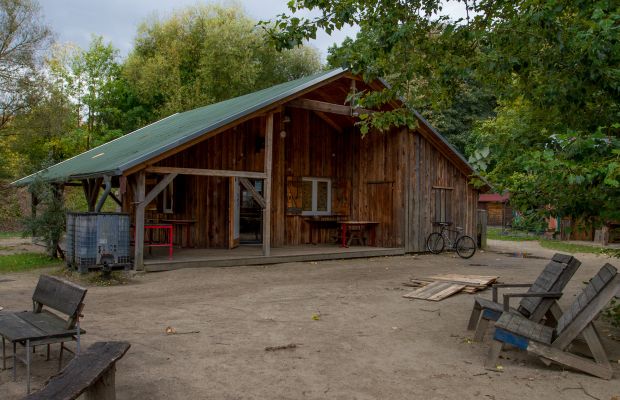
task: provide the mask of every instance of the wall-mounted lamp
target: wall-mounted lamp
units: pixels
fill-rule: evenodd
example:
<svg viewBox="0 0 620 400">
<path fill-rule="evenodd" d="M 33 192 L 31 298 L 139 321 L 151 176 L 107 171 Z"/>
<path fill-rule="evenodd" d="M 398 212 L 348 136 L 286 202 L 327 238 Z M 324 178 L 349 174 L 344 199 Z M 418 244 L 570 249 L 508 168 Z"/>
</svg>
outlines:
<svg viewBox="0 0 620 400">
<path fill-rule="evenodd" d="M 290 123 L 291 121 L 290 117 L 287 115 L 286 114 L 283 118 L 282 123 Z"/>
</svg>

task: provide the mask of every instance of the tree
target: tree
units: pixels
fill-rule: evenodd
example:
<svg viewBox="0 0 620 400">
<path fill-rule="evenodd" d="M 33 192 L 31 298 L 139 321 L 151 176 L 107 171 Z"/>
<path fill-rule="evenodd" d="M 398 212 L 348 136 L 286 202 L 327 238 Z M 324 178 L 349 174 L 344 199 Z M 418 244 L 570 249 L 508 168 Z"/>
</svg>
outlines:
<svg viewBox="0 0 620 400">
<path fill-rule="evenodd" d="M 154 111 L 154 118 L 160 118 L 175 113 L 217 102 L 315 72 L 321 67 L 316 50 L 305 48 L 279 53 L 267 46 L 267 39 L 262 31 L 255 29 L 255 22 L 250 19 L 238 8 L 208 5 L 191 7 L 176 12 L 164 20 L 153 19 L 140 25 L 133 52 L 129 55 L 124 68 L 124 76 L 144 107 Z"/>
<path fill-rule="evenodd" d="M 4 128 L 16 114 L 27 108 L 31 96 L 36 96 L 36 80 L 31 78 L 36 75 L 40 51 L 48 45 L 51 39 L 51 32 L 41 21 L 40 7 L 34 0 L 0 0 L 0 129 Z"/>
<path fill-rule="evenodd" d="M 411 0 L 403 3 L 377 0 L 300 0 L 288 2 L 292 13 L 302 8 L 318 11 L 318 16 L 310 20 L 282 14 L 268 31 L 278 48 L 290 48 L 315 35 L 319 28 L 328 32 L 348 24 L 358 24 L 361 30 L 357 38 L 334 52 L 340 61 L 368 79 L 383 76 L 392 84 L 392 90 L 360 99 L 372 106 L 402 95 L 415 106 L 419 97 L 426 105 L 426 113 L 440 113 L 455 106 L 462 88 L 479 86 L 498 99 L 497 116 L 475 122 L 473 135 L 466 147 L 483 175 L 499 189 L 505 188 L 511 191 L 514 206 L 526 210 L 599 220 L 618 218 L 619 201 L 620 150 L 618 146 L 620 115 L 620 42 L 617 37 L 620 21 L 620 3 L 607 0 L 498 0 L 460 1 L 470 13 L 465 20 L 454 21 L 440 15 L 442 3 L 438 0 Z M 398 110 L 386 117 L 376 112 L 367 123 L 381 129 L 392 124 L 410 123 L 406 116 L 398 116 Z"/>
<path fill-rule="evenodd" d="M 76 129 L 85 131 L 85 150 L 122 135 L 122 131 L 118 129 L 121 125 L 119 115 L 123 113 L 119 108 L 120 99 L 127 83 L 120 76 L 121 66 L 118 61 L 118 50 L 113 47 L 111 43 L 105 44 L 101 36 L 93 36 L 88 49 L 84 50 L 78 47 L 70 46 L 57 46 L 47 62 L 53 83 L 62 94 L 76 102 Z"/>
<path fill-rule="evenodd" d="M 552 2 L 522 1 L 516 9 L 505 6 L 497 9 L 492 16 L 495 20 L 493 30 L 480 63 L 481 71 L 502 88 L 502 100 L 497 117 L 481 123 L 474 133 L 474 147 L 490 146 L 490 152 L 484 163 L 489 165 L 486 175 L 496 184 L 514 192 L 511 201 L 523 210 L 536 210 L 539 214 L 583 218 L 594 224 L 620 219 L 620 66 L 620 43 L 617 32 L 620 26 L 620 6 L 617 2 L 601 1 L 562 1 Z"/>
<path fill-rule="evenodd" d="M 70 157 L 84 150 L 86 132 L 76 130 L 76 114 L 75 109 L 69 98 L 52 84 L 43 80 L 39 80 L 42 94 L 35 104 L 29 105 L 29 112 L 17 115 L 6 129 L 7 134 L 11 134 L 10 150 L 19 157 L 19 165 L 15 165 L 11 171 L 13 177 L 32 173 Z"/>
<path fill-rule="evenodd" d="M 38 180 L 35 180 L 29 187 L 29 191 L 37 200 L 39 207 L 35 204 L 32 208 L 38 211 L 24 219 L 24 223 L 26 227 L 24 234 L 28 234 L 41 239 L 45 245 L 49 256 L 52 258 L 57 258 L 58 252 L 58 246 L 65 231 L 65 227 L 66 223 L 65 218 L 66 210 L 64 206 L 61 187 Z"/>
</svg>

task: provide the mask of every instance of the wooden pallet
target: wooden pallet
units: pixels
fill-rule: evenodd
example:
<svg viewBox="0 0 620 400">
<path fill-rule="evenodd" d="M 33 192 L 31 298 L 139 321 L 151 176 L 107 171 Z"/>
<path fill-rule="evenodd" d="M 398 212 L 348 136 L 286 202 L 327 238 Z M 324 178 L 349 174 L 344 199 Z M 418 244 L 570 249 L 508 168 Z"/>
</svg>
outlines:
<svg viewBox="0 0 620 400">
<path fill-rule="evenodd" d="M 435 284 L 441 283 L 453 285 L 451 290 L 456 290 L 456 287 L 462 286 L 457 292 L 446 291 L 450 295 L 444 296 L 440 295 L 436 290 L 441 287 L 445 290 L 450 286 L 445 286 L 435 285 L 430 289 L 430 296 L 437 294 L 440 300 L 458 292 L 472 294 L 485 289 L 498 280 L 499 276 L 464 275 L 456 274 L 444 274 L 427 277 L 419 278 L 411 278 L 409 282 L 403 283 L 404 286 L 415 287 L 423 289 Z M 411 298 L 424 299 L 429 300 L 426 296 L 429 292 L 417 290 L 402 297 Z"/>
<path fill-rule="evenodd" d="M 420 299 L 432 301 L 439 301 L 463 290 L 466 286 L 462 284 L 440 281 L 436 281 L 422 287 L 410 293 L 403 295 L 403 297 L 413 299 Z"/>
</svg>

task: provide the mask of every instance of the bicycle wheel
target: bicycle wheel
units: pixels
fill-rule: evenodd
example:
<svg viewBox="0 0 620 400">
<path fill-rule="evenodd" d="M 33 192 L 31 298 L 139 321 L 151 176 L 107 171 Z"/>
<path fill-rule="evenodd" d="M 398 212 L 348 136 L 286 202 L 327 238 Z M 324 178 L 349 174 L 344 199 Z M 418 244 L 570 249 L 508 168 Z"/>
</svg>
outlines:
<svg viewBox="0 0 620 400">
<path fill-rule="evenodd" d="M 443 236 L 436 232 L 434 232 L 429 235 L 426 242 L 427 249 L 433 254 L 437 254 L 441 253 L 444 249 L 445 244 Z"/>
<path fill-rule="evenodd" d="M 469 236 L 464 235 L 457 240 L 456 245 L 456 251 L 458 255 L 462 258 L 467 259 L 472 257 L 475 253 L 476 249 L 476 245 L 474 239 Z"/>
</svg>

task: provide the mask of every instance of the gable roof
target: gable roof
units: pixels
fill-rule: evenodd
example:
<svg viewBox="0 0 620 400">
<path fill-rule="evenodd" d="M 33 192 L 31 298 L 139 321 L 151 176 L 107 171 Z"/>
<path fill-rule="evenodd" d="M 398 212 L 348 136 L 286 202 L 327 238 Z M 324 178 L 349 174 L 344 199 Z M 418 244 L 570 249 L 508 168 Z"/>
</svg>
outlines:
<svg viewBox="0 0 620 400">
<path fill-rule="evenodd" d="M 32 183 L 36 176 L 51 182 L 65 182 L 71 179 L 81 179 L 106 175 L 119 175 L 135 166 L 235 121 L 320 85 L 344 75 L 348 71 L 338 67 L 338 69 L 319 73 L 217 103 L 169 116 L 116 139 L 13 182 L 11 185 L 22 186 Z M 434 134 L 473 172 L 472 168 L 458 151 L 457 151 L 416 112 L 413 111 L 421 123 L 431 129 Z"/>
<path fill-rule="evenodd" d="M 503 203 L 508 202 L 510 197 L 509 193 L 502 194 L 496 193 L 491 193 L 489 194 L 481 194 L 480 193 L 478 202 L 498 202 Z"/>
</svg>

